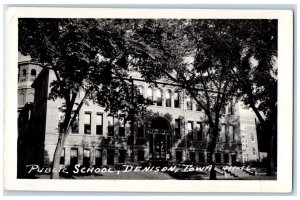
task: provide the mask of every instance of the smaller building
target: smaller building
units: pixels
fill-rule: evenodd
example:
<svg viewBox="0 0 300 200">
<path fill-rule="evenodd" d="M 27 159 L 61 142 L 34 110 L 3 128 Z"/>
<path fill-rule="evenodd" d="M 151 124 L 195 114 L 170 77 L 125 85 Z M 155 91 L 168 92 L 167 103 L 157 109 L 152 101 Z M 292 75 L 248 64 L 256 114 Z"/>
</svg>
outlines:
<svg viewBox="0 0 300 200">
<path fill-rule="evenodd" d="M 35 79 L 42 69 L 40 66 L 27 60 L 23 60 L 23 61 L 18 63 L 18 107 L 22 107 L 23 106 L 27 103 L 29 102 L 33 103 L 34 101 L 34 90 L 31 86 Z"/>
<path fill-rule="evenodd" d="M 259 161 L 258 141 L 256 129 L 255 117 L 255 113 L 247 109 L 244 109 L 242 104 L 240 104 L 240 127 L 241 133 L 242 153 L 242 159 L 243 163 L 253 161 Z"/>
</svg>

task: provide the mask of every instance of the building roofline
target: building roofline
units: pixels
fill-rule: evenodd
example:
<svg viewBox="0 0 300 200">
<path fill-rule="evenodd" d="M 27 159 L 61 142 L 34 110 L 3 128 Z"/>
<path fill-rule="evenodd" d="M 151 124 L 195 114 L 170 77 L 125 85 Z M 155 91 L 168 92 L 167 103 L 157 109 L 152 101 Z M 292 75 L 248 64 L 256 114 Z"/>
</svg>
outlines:
<svg viewBox="0 0 300 200">
<path fill-rule="evenodd" d="M 17 63 L 19 64 L 18 65 L 32 64 L 37 65 L 41 67 L 43 66 L 39 63 L 30 61 L 21 61 Z"/>
</svg>

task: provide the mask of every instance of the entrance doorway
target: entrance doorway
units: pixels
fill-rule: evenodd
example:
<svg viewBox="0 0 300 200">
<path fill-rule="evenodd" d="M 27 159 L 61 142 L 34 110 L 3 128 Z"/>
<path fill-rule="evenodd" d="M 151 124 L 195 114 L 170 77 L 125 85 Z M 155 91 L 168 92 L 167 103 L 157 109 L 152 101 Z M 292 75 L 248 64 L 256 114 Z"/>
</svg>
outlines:
<svg viewBox="0 0 300 200">
<path fill-rule="evenodd" d="M 171 158 L 171 154 L 170 150 L 171 144 L 171 128 L 170 124 L 168 120 L 162 117 L 157 117 L 152 120 L 151 125 L 149 132 L 149 141 L 151 158 L 152 160 L 161 161 L 170 160 Z"/>
</svg>

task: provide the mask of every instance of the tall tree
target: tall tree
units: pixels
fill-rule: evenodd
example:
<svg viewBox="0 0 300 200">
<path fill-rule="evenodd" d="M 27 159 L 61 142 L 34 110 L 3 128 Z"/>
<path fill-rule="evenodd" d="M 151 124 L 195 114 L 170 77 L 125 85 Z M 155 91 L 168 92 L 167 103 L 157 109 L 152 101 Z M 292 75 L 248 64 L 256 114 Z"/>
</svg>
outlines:
<svg viewBox="0 0 300 200">
<path fill-rule="evenodd" d="M 269 132 L 272 138 L 276 135 L 277 91 L 277 71 L 275 63 L 277 52 L 277 20 L 173 20 L 161 19 L 159 20 L 145 20 L 141 21 L 132 34 L 132 43 L 135 44 L 131 50 L 137 55 L 137 66 L 144 66 L 143 68 L 139 67 L 138 69 L 149 82 L 159 79 L 165 79 L 176 83 L 190 95 L 205 112 L 210 127 L 209 135 L 210 141 L 207 149 L 211 153 L 213 160 L 216 144 L 216 139 L 219 134 L 220 113 L 223 107 L 227 104 L 234 98 L 239 98 L 247 105 L 252 108 L 262 125 L 264 131 Z M 270 150 L 274 145 L 273 141 L 270 137 Z M 210 178 L 216 179 L 213 169 Z M 270 161 L 273 159 L 271 151 L 268 156 Z"/>
<path fill-rule="evenodd" d="M 213 170 L 211 170 L 210 179 L 216 179 L 214 154 L 216 146 L 217 137 L 219 137 L 221 111 L 225 105 L 229 102 L 235 89 L 230 77 L 227 75 L 231 72 L 229 66 L 236 61 L 229 52 L 236 51 L 237 47 L 229 44 L 228 38 L 224 36 L 220 30 L 225 27 L 220 23 L 213 26 L 213 21 L 200 21 L 194 22 L 190 20 L 163 20 L 144 20 L 138 25 L 132 34 L 132 43 L 137 44 L 133 46 L 132 50 L 137 55 L 137 66 L 144 66 L 138 68 L 144 78 L 150 82 L 160 79 L 164 79 L 177 84 L 180 88 L 185 89 L 187 96 L 191 96 L 205 113 L 209 127 L 209 141 L 207 149 L 211 156 L 211 163 L 213 166 Z"/>
<path fill-rule="evenodd" d="M 275 175 L 275 165 L 277 153 L 277 71 L 277 56 L 278 50 L 277 43 L 278 20 L 265 19 L 263 20 L 235 20 L 230 32 L 229 33 L 233 42 L 238 43 L 242 50 L 240 62 L 238 65 L 232 66 L 232 70 L 233 80 L 238 88 L 239 96 L 246 106 L 252 109 L 255 113 L 259 122 L 259 129 L 258 129 L 260 137 L 266 138 L 262 141 L 267 147 L 268 157 L 267 175 Z"/>
<path fill-rule="evenodd" d="M 58 98 L 63 99 L 64 102 L 61 108 L 63 115 L 62 122 L 60 123 L 58 140 L 53 159 L 53 168 L 59 169 L 59 162 L 61 153 L 67 138 L 83 104 L 90 100 L 106 108 L 106 111 L 116 115 L 120 115 L 131 120 L 133 119 L 132 113 L 141 113 L 144 105 L 133 99 L 132 98 L 137 89 L 131 82 L 128 72 L 129 63 L 127 50 L 129 45 L 126 40 L 128 32 L 131 28 L 129 20 L 107 19 L 19 19 L 19 51 L 25 55 L 30 55 L 32 60 L 53 71 L 55 75 L 56 79 L 50 83 L 51 91 L 48 98 L 54 100 Z M 59 178 L 59 174 L 53 170 L 50 178 Z M 83 93 L 79 102 L 75 101 L 78 97 L 79 92 Z"/>
</svg>

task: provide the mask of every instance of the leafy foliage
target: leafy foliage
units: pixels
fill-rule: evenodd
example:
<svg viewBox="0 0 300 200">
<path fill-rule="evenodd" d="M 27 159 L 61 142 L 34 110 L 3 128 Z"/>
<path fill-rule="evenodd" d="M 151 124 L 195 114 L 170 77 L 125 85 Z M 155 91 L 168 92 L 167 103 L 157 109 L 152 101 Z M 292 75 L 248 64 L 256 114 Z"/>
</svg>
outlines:
<svg viewBox="0 0 300 200">
<path fill-rule="evenodd" d="M 219 128 L 220 113 L 224 106 L 234 99 L 241 99 L 245 104 L 253 109 L 260 121 L 264 121 L 261 112 L 270 120 L 276 123 L 276 117 L 269 117 L 277 111 L 277 71 L 276 67 L 277 47 L 277 20 L 198 20 L 194 19 L 190 20 L 181 20 L 173 19 L 169 20 L 161 19 L 159 20 L 145 20 L 136 28 L 132 34 L 132 43 L 138 43 L 132 47 L 132 51 L 138 55 L 136 60 L 137 66 L 145 66 L 142 68 L 137 68 L 142 74 L 144 78 L 150 82 L 160 79 L 164 79 L 177 84 L 180 88 L 184 88 L 188 95 L 190 95 L 204 111 L 207 117 L 210 128 L 210 144 L 207 149 L 213 154 L 215 148 L 216 140 L 218 136 Z"/>
<path fill-rule="evenodd" d="M 63 120 L 60 124 L 59 130 L 60 134 L 54 156 L 53 168 L 58 168 L 60 156 L 64 142 L 70 131 L 83 104 L 89 99 L 105 107 L 107 111 L 114 115 L 124 115 L 132 120 L 134 114 L 141 114 L 146 103 L 140 103 L 132 98 L 137 90 L 132 84 L 128 73 L 129 63 L 128 49 L 129 45 L 127 40 L 129 31 L 132 27 L 132 23 L 130 20 L 110 19 L 19 19 L 19 51 L 24 55 L 30 55 L 33 61 L 39 63 L 46 68 L 54 72 L 56 79 L 50 83 L 51 90 L 49 98 L 53 100 L 60 98 L 64 100 L 61 111 L 64 112 Z M 84 94 L 79 104 L 75 103 L 79 92 Z"/>
<path fill-rule="evenodd" d="M 30 55 L 33 60 L 55 71 L 56 79 L 50 84 L 51 88 L 50 99 L 62 98 L 66 100 L 67 111 L 71 110 L 75 102 L 76 97 L 80 91 L 87 94 L 88 98 L 101 105 L 106 107 L 107 110 L 114 114 L 124 110 L 128 115 L 128 108 L 142 108 L 142 105 L 138 105 L 130 106 L 132 93 L 137 91 L 135 87 L 133 89 L 129 80 L 128 69 L 129 65 L 128 56 L 128 43 L 126 40 L 128 30 L 130 30 L 130 21 L 127 20 L 109 19 L 19 19 L 19 51 L 25 55 Z"/>
<path fill-rule="evenodd" d="M 277 70 L 276 66 L 277 52 L 277 20 L 245 20 L 175 19 L 19 19 L 19 51 L 25 55 L 30 55 L 32 59 L 55 72 L 56 80 L 51 83 L 50 99 L 64 98 L 66 109 L 64 128 L 65 132 L 75 119 L 72 111 L 78 91 L 83 91 L 85 95 L 78 107 L 88 98 L 105 107 L 108 112 L 130 118 L 135 113 L 142 113 L 145 107 L 152 102 L 140 101 L 134 97 L 138 96 L 138 89 L 131 83 L 130 74 L 132 70 L 140 72 L 142 78 L 153 84 L 160 79 L 177 85 L 178 89 L 185 89 L 186 94 L 194 99 L 200 108 L 205 112 L 210 129 L 210 142 L 209 151 L 213 153 L 219 130 L 220 111 L 234 98 L 242 100 L 245 105 L 252 108 L 261 122 L 265 121 L 261 113 L 272 123 L 276 122 L 277 104 Z"/>
</svg>

